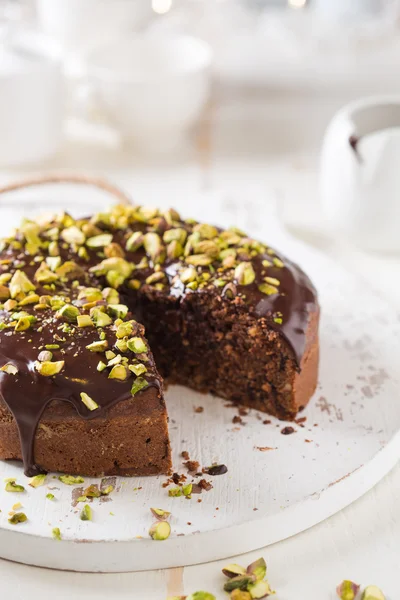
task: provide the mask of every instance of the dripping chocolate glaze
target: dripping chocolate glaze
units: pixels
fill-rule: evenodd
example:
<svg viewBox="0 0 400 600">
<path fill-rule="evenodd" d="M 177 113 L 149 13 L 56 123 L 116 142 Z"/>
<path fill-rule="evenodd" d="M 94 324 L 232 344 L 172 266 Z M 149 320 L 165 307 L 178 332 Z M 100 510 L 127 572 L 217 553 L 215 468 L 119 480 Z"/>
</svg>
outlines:
<svg viewBox="0 0 400 600">
<path fill-rule="evenodd" d="M 65 367 L 61 373 L 52 377 L 41 376 L 33 367 L 42 346 L 54 343 L 53 335 L 60 322 L 55 319 L 52 310 L 40 315 L 27 306 L 20 308 L 40 317 L 40 321 L 25 332 L 16 332 L 6 329 L 0 332 L 0 366 L 10 362 L 18 368 L 17 376 L 0 372 L 0 394 L 12 413 L 19 428 L 25 471 L 28 476 L 40 472 L 40 465 L 36 465 L 33 454 L 35 433 L 43 412 L 50 402 L 69 402 L 83 419 L 105 418 L 110 407 L 131 397 L 130 390 L 133 380 L 122 382 L 108 378 L 108 372 L 97 372 L 97 365 L 104 355 L 88 351 L 85 346 L 99 338 L 95 328 L 77 328 L 73 337 L 67 336 L 67 340 L 59 350 L 53 350 L 53 360 L 65 360 Z M 245 286 L 234 284 L 238 295 L 256 318 L 265 318 L 271 327 L 280 332 L 292 351 L 294 360 L 299 369 L 305 346 L 305 333 L 310 315 L 317 307 L 317 296 L 313 285 L 300 268 L 278 254 L 273 254 L 284 262 L 284 267 L 263 266 L 263 260 L 271 261 L 271 254 L 265 252 L 251 259 L 256 275 L 255 283 Z M 214 295 L 221 295 L 222 290 L 213 286 L 194 292 L 181 283 L 176 275 L 183 262 L 179 260 L 166 260 L 162 267 L 168 279 L 165 288 L 156 293 L 175 297 L 177 303 L 183 301 L 187 294 L 198 293 Z M 88 249 L 89 259 L 84 261 L 70 248 L 61 248 L 62 260 L 73 260 L 84 269 L 82 284 L 88 286 L 98 286 L 105 282 L 88 273 L 88 269 L 101 261 L 96 250 Z M 21 268 L 33 282 L 34 274 L 40 263 L 30 264 L 33 257 L 14 249 L 5 249 L 0 258 L 27 262 Z M 137 312 L 133 316 L 140 317 L 140 292 L 122 286 L 120 299 Z M 134 230 L 145 231 L 146 225 L 136 222 L 126 230 L 113 230 L 113 240 L 124 248 L 127 239 Z M 279 293 L 268 296 L 259 291 L 258 285 L 266 275 L 280 280 Z M 145 377 L 150 386 L 160 387 L 160 379 L 149 353 L 148 372 Z M 80 392 L 85 392 L 98 403 L 99 409 L 90 412 L 81 401 Z M 142 248 L 134 252 L 127 252 L 125 258 L 136 265 L 146 255 Z M 151 264 L 148 268 L 134 271 L 131 277 L 143 282 L 154 270 Z M 165 219 L 158 230 L 161 235 L 169 227 Z M 47 294 L 48 290 L 38 287 L 37 294 Z M 56 290 L 66 293 L 71 297 L 71 288 Z M 278 312 L 283 322 L 278 324 L 274 319 Z M 182 228 L 190 229 L 186 222 L 181 222 Z M 12 265 L 8 272 L 13 273 L 17 268 Z M 43 325 L 42 332 L 37 331 L 38 325 Z M 199 271 L 206 271 L 208 267 L 200 267 Z M 108 330 L 107 340 L 112 334 Z M 114 342 L 110 341 L 110 350 Z"/>
</svg>

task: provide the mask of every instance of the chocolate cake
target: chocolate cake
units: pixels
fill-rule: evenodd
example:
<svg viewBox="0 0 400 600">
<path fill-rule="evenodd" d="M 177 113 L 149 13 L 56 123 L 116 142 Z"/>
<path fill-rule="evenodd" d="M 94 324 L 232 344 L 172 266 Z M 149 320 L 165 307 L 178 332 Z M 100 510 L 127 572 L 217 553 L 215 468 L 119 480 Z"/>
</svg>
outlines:
<svg viewBox="0 0 400 600">
<path fill-rule="evenodd" d="M 78 220 L 64 213 L 44 222 L 24 221 L 18 230 L 3 242 L 0 255 L 0 459 L 23 459 L 26 475 L 50 470 L 82 475 L 141 475 L 167 473 L 171 467 L 166 408 L 163 396 L 163 379 L 205 392 L 290 420 L 306 405 L 315 389 L 318 365 L 318 328 L 319 310 L 315 289 L 301 269 L 272 249 L 235 228 L 224 230 L 189 219 L 183 220 L 175 210 L 161 211 L 140 206 L 117 206 L 109 212 Z"/>
</svg>

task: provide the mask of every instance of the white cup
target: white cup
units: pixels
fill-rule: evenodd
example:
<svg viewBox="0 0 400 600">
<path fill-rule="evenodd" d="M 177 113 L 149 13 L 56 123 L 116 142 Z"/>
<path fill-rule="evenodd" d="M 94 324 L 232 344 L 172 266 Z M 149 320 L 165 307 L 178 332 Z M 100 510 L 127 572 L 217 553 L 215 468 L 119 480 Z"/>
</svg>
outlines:
<svg viewBox="0 0 400 600">
<path fill-rule="evenodd" d="M 103 112 L 106 120 L 117 128 L 123 139 L 145 152 L 166 152 L 176 148 L 182 144 L 187 131 L 198 119 L 209 95 L 211 79 L 212 51 L 206 43 L 193 37 L 182 35 L 172 35 L 168 37 L 140 35 L 112 43 L 92 51 L 87 58 L 87 76 L 91 89 L 91 94 L 97 109 Z"/>
<path fill-rule="evenodd" d="M 400 96 L 379 96 L 360 100 L 346 106 L 334 116 L 325 134 L 321 155 L 320 179 L 322 204 L 325 216 L 333 232 L 341 234 L 365 249 L 388 252 L 400 251 Z"/>
<path fill-rule="evenodd" d="M 35 163 L 48 159 L 56 153 L 62 141 L 64 109 L 64 79 L 61 60 L 56 46 L 47 39 L 32 33 L 21 33 L 13 38 L 7 46 L 0 49 L 0 164 L 6 166 L 16 166 L 28 163 Z"/>
</svg>

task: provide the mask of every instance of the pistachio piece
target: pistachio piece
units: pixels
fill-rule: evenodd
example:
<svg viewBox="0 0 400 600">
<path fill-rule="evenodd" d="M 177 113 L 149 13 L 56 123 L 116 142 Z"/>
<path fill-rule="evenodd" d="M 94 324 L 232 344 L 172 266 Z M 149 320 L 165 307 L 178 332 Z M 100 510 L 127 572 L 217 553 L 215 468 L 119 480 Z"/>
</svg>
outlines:
<svg viewBox="0 0 400 600">
<path fill-rule="evenodd" d="M 77 318 L 77 323 L 78 327 L 93 327 L 94 325 L 92 320 L 90 316 L 86 314 L 82 315 L 78 315 Z"/>
<path fill-rule="evenodd" d="M 66 242 L 71 245 L 81 245 L 85 243 L 85 235 L 77 226 L 73 225 L 66 228 L 61 232 L 61 238 Z"/>
<path fill-rule="evenodd" d="M 19 512 L 15 513 L 8 519 L 8 521 L 11 524 L 16 524 L 24 522 L 26 522 L 28 519 L 25 513 Z"/>
<path fill-rule="evenodd" d="M 372 585 L 366 587 L 363 593 L 361 600 L 385 600 L 385 597 L 381 590 L 376 586 Z"/>
<path fill-rule="evenodd" d="M 193 487 L 192 483 L 188 483 L 190 484 L 183 485 L 182 488 L 182 493 L 185 497 L 190 498 L 191 498 L 192 488 Z"/>
<path fill-rule="evenodd" d="M 96 410 L 100 406 L 86 393 L 81 391 L 80 396 L 82 401 L 85 405 L 90 411 Z"/>
<path fill-rule="evenodd" d="M 11 363 L 7 363 L 1 367 L 0 370 L 8 374 L 16 375 L 18 372 L 18 368 L 14 365 Z"/>
<path fill-rule="evenodd" d="M 64 366 L 65 361 L 57 361 L 53 362 L 47 361 L 42 362 L 36 361 L 34 366 L 40 375 L 48 377 L 53 376 L 61 372 Z"/>
<path fill-rule="evenodd" d="M 104 253 L 107 258 L 116 257 L 120 257 L 124 258 L 125 257 L 125 253 L 122 247 L 117 243 L 113 242 L 109 244 L 104 248 Z"/>
<path fill-rule="evenodd" d="M 100 340 L 98 341 L 93 342 L 85 347 L 89 350 L 92 352 L 104 352 L 108 347 L 108 341 L 106 340 Z"/>
<path fill-rule="evenodd" d="M 180 273 L 179 277 L 181 281 L 183 284 L 187 284 L 196 280 L 197 278 L 197 274 L 196 270 L 192 267 L 190 267 L 185 269 Z"/>
<path fill-rule="evenodd" d="M 109 485 L 104 488 L 99 491 L 101 491 L 101 495 L 109 495 L 114 490 L 114 486 L 110 485 Z"/>
<path fill-rule="evenodd" d="M 183 495 L 181 487 L 173 487 L 175 488 L 170 488 L 168 491 L 168 495 L 171 497 L 179 497 Z"/>
<path fill-rule="evenodd" d="M 131 395 L 133 396 L 140 391 L 145 388 L 149 385 L 147 381 L 143 378 L 138 376 L 132 385 L 131 390 Z"/>
<path fill-rule="evenodd" d="M 59 249 L 58 245 L 56 241 L 51 241 L 49 244 L 48 249 L 48 253 L 50 257 L 55 257 L 59 255 Z"/>
<path fill-rule="evenodd" d="M 159 271 L 153 273 L 145 279 L 146 284 L 151 285 L 162 281 L 166 279 L 166 275 L 161 271 Z"/>
<path fill-rule="evenodd" d="M 97 366 L 97 371 L 102 372 L 105 368 L 106 370 L 107 365 L 102 361 L 99 361 L 99 362 Z"/>
<path fill-rule="evenodd" d="M 129 370 L 123 365 L 120 364 L 113 366 L 107 378 L 120 380 L 122 381 L 127 379 L 129 375 Z"/>
<path fill-rule="evenodd" d="M 166 221 L 169 225 L 172 225 L 174 221 L 180 221 L 180 215 L 175 209 L 171 208 L 164 211 L 163 216 Z"/>
<path fill-rule="evenodd" d="M 38 269 L 37 269 L 35 273 L 34 278 L 38 283 L 44 284 L 48 284 L 53 283 L 59 279 L 58 275 L 50 270 L 50 269 L 46 262 L 42 262 Z"/>
<path fill-rule="evenodd" d="M 90 316 L 93 320 L 97 328 L 98 327 L 105 327 L 111 324 L 112 320 L 109 315 L 108 315 L 99 308 L 92 308 L 90 311 Z"/>
<path fill-rule="evenodd" d="M 205 254 L 214 259 L 218 257 L 220 251 L 218 245 L 214 241 L 208 240 L 204 240 L 196 244 L 194 249 L 196 254 Z"/>
<path fill-rule="evenodd" d="M 259 580 L 264 579 L 267 569 L 266 563 L 263 557 L 251 563 L 247 568 L 247 573 L 254 575 L 255 575 L 256 579 Z"/>
<path fill-rule="evenodd" d="M 167 520 L 171 513 L 162 509 L 156 508 L 150 508 L 150 510 L 157 520 L 162 521 L 163 521 Z"/>
<path fill-rule="evenodd" d="M 117 326 L 116 333 L 116 337 L 119 339 L 123 338 L 130 335 L 131 334 L 133 330 L 133 326 L 131 322 L 123 322 Z"/>
<path fill-rule="evenodd" d="M 80 515 L 80 519 L 83 521 L 92 521 L 92 511 L 91 507 L 87 504 L 85 504 Z"/>
<path fill-rule="evenodd" d="M 213 257 L 206 255 L 208 254 L 199 254 L 195 255 L 187 256 L 185 260 L 186 263 L 195 266 L 206 266 L 210 265 L 213 261 Z"/>
<path fill-rule="evenodd" d="M 12 277 L 11 273 L 2 273 L 0 276 L 0 284 L 3 285 L 9 282 Z"/>
<path fill-rule="evenodd" d="M 147 255 L 155 264 L 163 262 L 163 248 L 160 237 L 157 233 L 151 232 L 147 232 L 144 236 L 143 244 Z"/>
<path fill-rule="evenodd" d="M 57 269 L 56 273 L 60 278 L 69 280 L 80 279 L 85 276 L 85 271 L 78 264 L 73 261 L 66 261 Z"/>
<path fill-rule="evenodd" d="M 4 301 L 9 299 L 10 297 L 10 290 L 4 285 L 0 285 L 0 301 Z"/>
<path fill-rule="evenodd" d="M 139 337 L 131 337 L 127 342 L 127 348 L 133 352 L 138 354 L 147 352 L 147 347 L 143 339 Z"/>
<path fill-rule="evenodd" d="M 46 262 L 51 271 L 55 272 L 60 266 L 61 264 L 61 258 L 60 256 L 56 256 L 54 257 L 49 256 L 46 258 Z"/>
<path fill-rule="evenodd" d="M 112 257 L 104 259 L 100 264 L 91 267 L 90 271 L 98 275 L 106 275 L 112 272 L 121 277 L 123 281 L 130 276 L 133 268 L 131 264 L 121 257 Z M 116 287 L 110 283 L 111 287 Z"/>
<path fill-rule="evenodd" d="M 32 487 L 36 488 L 42 486 L 44 483 L 46 478 L 46 474 L 38 474 L 30 479 L 29 484 Z"/>
<path fill-rule="evenodd" d="M 122 304 L 114 304 L 110 303 L 107 308 L 107 310 L 111 317 L 118 319 L 124 319 L 126 316 L 129 310 L 127 306 Z"/>
<path fill-rule="evenodd" d="M 212 239 L 218 235 L 218 230 L 213 226 L 206 224 L 198 224 L 194 226 L 193 231 L 199 233 L 201 238 L 204 239 Z"/>
<path fill-rule="evenodd" d="M 262 293 L 268 295 L 268 296 L 273 295 L 279 293 L 279 289 L 274 286 L 270 284 L 266 283 L 263 283 L 259 285 L 258 288 Z"/>
<path fill-rule="evenodd" d="M 360 586 L 357 584 L 349 580 L 345 580 L 337 586 L 336 590 L 338 597 L 342 600 L 354 600 L 359 592 Z"/>
<path fill-rule="evenodd" d="M 213 594 L 203 591 L 198 591 L 193 593 L 186 597 L 186 600 L 216 600 L 215 596 Z"/>
<path fill-rule="evenodd" d="M 125 353 L 127 350 L 128 349 L 127 345 L 127 341 L 124 337 L 123 339 L 118 339 L 115 344 L 115 346 L 120 352 Z"/>
<path fill-rule="evenodd" d="M 239 285 L 249 285 L 254 282 L 255 278 L 255 273 L 252 264 L 248 262 L 241 262 L 236 268 L 234 274 L 235 279 Z"/>
<path fill-rule="evenodd" d="M 165 540 L 170 536 L 171 530 L 170 524 L 166 521 L 158 521 L 152 525 L 149 531 L 150 537 L 154 540 L 161 541 Z"/>
<path fill-rule="evenodd" d="M 91 484 L 85 489 L 83 493 L 87 497 L 97 498 L 101 496 L 101 493 L 97 485 L 93 484 Z"/>
<path fill-rule="evenodd" d="M 176 259 L 182 256 L 184 251 L 182 244 L 178 241 L 177 240 L 173 240 L 168 244 L 167 249 L 167 255 L 169 259 Z"/>
<path fill-rule="evenodd" d="M 34 291 L 36 289 L 35 285 L 31 282 L 23 271 L 17 270 L 13 275 L 10 281 L 9 287 L 11 298 L 15 298 L 22 292 L 26 294 L 30 291 Z"/>
<path fill-rule="evenodd" d="M 247 590 L 249 585 L 255 583 L 256 579 L 253 575 L 246 574 L 244 575 L 239 575 L 229 579 L 224 586 L 224 591 L 230 592 L 234 590 L 234 589 Z"/>
<path fill-rule="evenodd" d="M 251 600 L 251 596 L 249 592 L 238 589 L 234 589 L 230 594 L 230 599 L 233 600 Z"/>
<path fill-rule="evenodd" d="M 15 331 L 25 331 L 25 330 L 29 329 L 31 323 L 29 317 L 22 317 L 20 318 L 19 318 L 15 326 Z"/>
<path fill-rule="evenodd" d="M 246 569 L 243 567 L 237 564 L 233 563 L 226 565 L 222 570 L 223 574 L 229 578 L 236 577 L 234 576 L 242 575 L 246 574 Z"/>
<path fill-rule="evenodd" d="M 54 494 L 53 494 L 49 492 L 49 493 L 46 494 L 46 497 L 47 499 L 52 501 L 52 499 L 53 501 L 55 497 Z"/>
<path fill-rule="evenodd" d="M 58 318 L 62 318 L 69 322 L 73 323 L 76 322 L 78 315 L 80 315 L 79 309 L 71 304 L 64 304 L 56 313 L 56 317 Z"/>
<path fill-rule="evenodd" d="M 34 304 L 38 303 L 40 298 L 39 297 L 37 294 L 30 294 L 27 296 L 19 301 L 19 306 L 23 306 L 27 305 Z"/>
<path fill-rule="evenodd" d="M 52 535 L 53 539 L 60 541 L 62 540 L 60 529 L 57 527 L 56 527 L 52 529 Z"/>
<path fill-rule="evenodd" d="M 129 370 L 133 372 L 136 376 L 138 376 L 148 371 L 145 365 L 141 363 L 139 363 L 137 364 L 129 365 Z"/>
<path fill-rule="evenodd" d="M 230 282 L 226 284 L 222 291 L 222 296 L 227 298 L 229 299 L 233 299 L 237 294 L 237 289 L 236 285 Z"/>
<path fill-rule="evenodd" d="M 107 233 L 103 234 L 97 235 L 86 240 L 86 246 L 90 248 L 102 248 L 108 245 L 112 242 L 113 237 L 112 234 L 108 234 Z"/>
<path fill-rule="evenodd" d="M 274 267 L 283 268 L 284 266 L 284 262 L 283 264 L 282 260 L 277 257 L 275 257 L 272 259 Z"/>
<path fill-rule="evenodd" d="M 25 490 L 24 486 L 20 485 L 15 483 L 15 479 L 13 479 L 6 482 L 5 491 L 10 492 L 16 492 L 20 493 L 25 491 Z"/>
<path fill-rule="evenodd" d="M 268 283 L 273 285 L 274 286 L 278 286 L 280 285 L 280 281 L 277 279 L 273 277 L 264 277 L 264 281 Z"/>
<path fill-rule="evenodd" d="M 143 244 L 144 238 L 143 233 L 139 231 L 137 231 L 133 233 L 132 234 L 128 239 L 125 246 L 127 251 L 135 251 L 140 248 Z"/>
<path fill-rule="evenodd" d="M 254 583 L 248 585 L 248 590 L 252 599 L 257 600 L 267 597 L 275 593 L 270 587 L 268 582 L 264 580 L 259 580 Z"/>
<path fill-rule="evenodd" d="M 60 481 L 67 485 L 75 485 L 79 484 L 84 483 L 84 478 L 80 476 L 65 475 L 61 475 L 57 477 Z"/>
<path fill-rule="evenodd" d="M 18 302 L 14 300 L 10 299 L 4 303 L 4 310 L 8 311 L 9 312 L 13 311 L 18 305 Z"/>
<path fill-rule="evenodd" d="M 182 246 L 185 244 L 187 236 L 187 232 L 185 229 L 181 228 L 174 228 L 168 230 L 164 232 L 163 236 L 163 240 L 166 244 L 170 244 L 172 242 L 177 242 Z"/>
</svg>

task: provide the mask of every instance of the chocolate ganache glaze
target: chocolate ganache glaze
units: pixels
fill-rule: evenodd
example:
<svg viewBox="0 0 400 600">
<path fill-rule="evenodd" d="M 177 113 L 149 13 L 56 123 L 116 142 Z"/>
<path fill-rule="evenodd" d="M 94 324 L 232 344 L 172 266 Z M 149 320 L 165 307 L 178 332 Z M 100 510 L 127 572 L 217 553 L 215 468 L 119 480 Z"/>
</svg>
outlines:
<svg viewBox="0 0 400 600">
<path fill-rule="evenodd" d="M 140 317 L 140 294 L 146 291 L 181 302 L 190 294 L 219 295 L 228 302 L 239 297 L 256 319 L 263 319 L 285 339 L 298 370 L 305 348 L 307 327 L 311 312 L 318 306 L 314 287 L 302 270 L 267 246 L 250 238 L 237 229 L 223 230 L 191 220 L 182 220 L 175 210 L 162 211 L 139 206 L 117 206 L 109 212 L 76 221 L 65 213 L 45 222 L 25 221 L 14 235 L 4 241 L 0 257 L 0 299 L 2 303 L 0 341 L 0 395 L 11 411 L 19 429 L 25 471 L 29 476 L 41 471 L 33 456 L 35 433 L 43 412 L 50 402 L 69 402 L 83 419 L 106 418 L 109 407 L 136 394 L 143 394 L 148 386 L 160 386 L 161 382 L 141 325 L 131 317 Z"/>
</svg>

